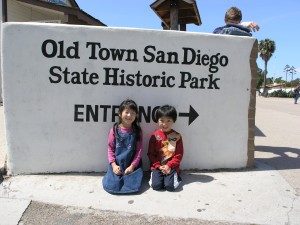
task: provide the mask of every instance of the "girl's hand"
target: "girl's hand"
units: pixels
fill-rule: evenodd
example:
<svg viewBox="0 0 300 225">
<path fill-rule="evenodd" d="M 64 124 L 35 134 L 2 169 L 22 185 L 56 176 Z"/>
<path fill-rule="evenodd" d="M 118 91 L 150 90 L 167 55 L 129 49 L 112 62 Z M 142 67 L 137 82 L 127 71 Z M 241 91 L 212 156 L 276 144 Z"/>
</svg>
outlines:
<svg viewBox="0 0 300 225">
<path fill-rule="evenodd" d="M 119 166 L 114 162 L 112 163 L 111 164 L 112 168 L 114 173 L 117 175 L 121 175 L 122 173 Z"/>
<path fill-rule="evenodd" d="M 132 173 L 135 167 L 131 164 L 125 171 L 124 174 L 126 175 Z"/>
</svg>

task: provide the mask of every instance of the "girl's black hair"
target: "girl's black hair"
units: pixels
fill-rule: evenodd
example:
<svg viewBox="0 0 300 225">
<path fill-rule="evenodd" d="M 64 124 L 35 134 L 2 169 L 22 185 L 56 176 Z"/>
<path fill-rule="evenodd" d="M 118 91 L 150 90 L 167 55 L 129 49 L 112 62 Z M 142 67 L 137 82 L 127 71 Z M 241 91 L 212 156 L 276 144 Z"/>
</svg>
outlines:
<svg viewBox="0 0 300 225">
<path fill-rule="evenodd" d="M 136 117 L 133 123 L 132 122 L 132 127 L 133 129 L 136 133 L 136 140 L 139 141 L 141 137 L 140 138 L 141 129 L 140 125 L 138 121 L 138 107 L 134 100 L 128 99 L 122 102 L 119 107 L 118 114 L 121 115 L 123 111 L 127 108 L 131 109 L 131 110 L 135 111 L 136 115 Z M 114 127 L 114 133 L 116 138 L 118 138 L 119 137 L 118 132 L 118 128 L 117 130 L 118 125 L 122 123 L 121 117 L 119 115 L 119 121 L 115 123 L 113 129 Z"/>
<path fill-rule="evenodd" d="M 155 115 L 155 119 L 157 123 L 159 119 L 160 118 L 164 116 L 172 118 L 175 123 L 177 118 L 177 113 L 176 109 L 172 106 L 168 105 L 164 105 L 160 107 L 156 110 Z"/>
</svg>

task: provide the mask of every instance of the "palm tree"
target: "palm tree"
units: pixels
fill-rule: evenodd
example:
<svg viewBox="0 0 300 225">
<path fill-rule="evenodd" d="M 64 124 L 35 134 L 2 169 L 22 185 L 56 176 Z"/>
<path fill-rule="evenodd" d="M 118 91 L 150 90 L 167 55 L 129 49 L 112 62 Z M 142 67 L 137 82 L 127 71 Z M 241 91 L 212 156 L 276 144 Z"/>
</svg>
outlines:
<svg viewBox="0 0 300 225">
<path fill-rule="evenodd" d="M 293 83 L 293 75 L 297 73 L 297 72 L 294 66 L 293 66 L 289 68 L 291 69 L 289 71 L 292 76 L 291 83 L 291 87 L 293 87 L 292 81 Z"/>
<path fill-rule="evenodd" d="M 284 72 L 286 72 L 286 83 L 287 85 L 287 74 L 290 70 L 290 66 L 288 65 L 286 65 L 284 69 Z M 285 91 L 286 89 L 286 85 L 285 86 Z"/>
<path fill-rule="evenodd" d="M 264 67 L 265 65 L 264 71 L 264 75 L 263 90 L 263 94 L 265 94 L 266 84 L 267 66 L 268 62 L 272 56 L 275 51 L 276 47 L 275 48 L 275 43 L 274 41 L 267 38 L 268 39 L 262 40 L 260 41 L 258 47 L 259 55 L 262 59 L 264 62 Z"/>
</svg>

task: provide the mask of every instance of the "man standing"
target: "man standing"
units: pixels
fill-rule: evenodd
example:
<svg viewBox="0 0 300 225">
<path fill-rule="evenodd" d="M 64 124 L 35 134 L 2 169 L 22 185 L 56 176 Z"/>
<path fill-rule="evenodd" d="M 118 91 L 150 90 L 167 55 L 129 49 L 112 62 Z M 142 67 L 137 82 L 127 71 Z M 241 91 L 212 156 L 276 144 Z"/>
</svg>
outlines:
<svg viewBox="0 0 300 225">
<path fill-rule="evenodd" d="M 296 86 L 294 90 L 294 101 L 295 99 L 294 104 L 297 104 L 297 101 L 299 97 L 300 93 L 300 85 L 299 84 L 297 85 Z"/>
</svg>

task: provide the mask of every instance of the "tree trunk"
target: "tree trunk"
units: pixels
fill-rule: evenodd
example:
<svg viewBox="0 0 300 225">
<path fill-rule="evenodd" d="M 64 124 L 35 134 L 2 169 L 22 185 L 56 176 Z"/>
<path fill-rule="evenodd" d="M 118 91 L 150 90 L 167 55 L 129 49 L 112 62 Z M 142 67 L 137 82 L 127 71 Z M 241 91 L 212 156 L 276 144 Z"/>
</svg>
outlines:
<svg viewBox="0 0 300 225">
<path fill-rule="evenodd" d="M 265 61 L 264 64 L 265 68 L 264 69 L 264 75 L 263 90 L 263 96 L 266 97 L 267 97 L 266 83 L 267 71 L 267 61 Z"/>
</svg>

